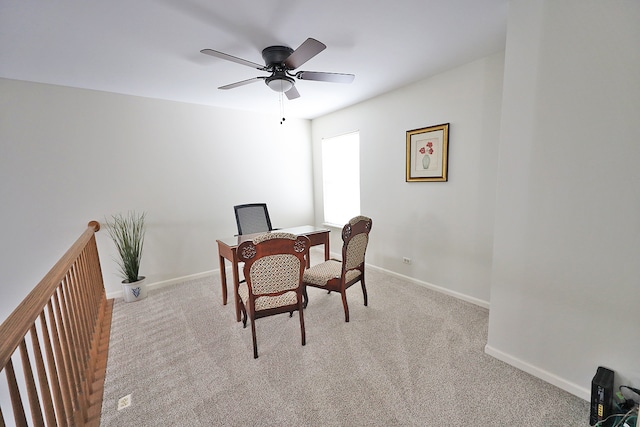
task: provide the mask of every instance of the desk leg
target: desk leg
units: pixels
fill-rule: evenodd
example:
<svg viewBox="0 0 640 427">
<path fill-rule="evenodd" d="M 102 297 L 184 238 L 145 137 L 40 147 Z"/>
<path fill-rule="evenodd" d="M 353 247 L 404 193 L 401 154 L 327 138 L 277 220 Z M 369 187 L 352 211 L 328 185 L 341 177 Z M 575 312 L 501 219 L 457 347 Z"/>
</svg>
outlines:
<svg viewBox="0 0 640 427">
<path fill-rule="evenodd" d="M 325 261 L 329 260 L 330 256 L 330 252 L 329 241 L 330 241 L 329 237 L 329 233 L 328 232 L 324 234 L 324 249 Z"/>
<path fill-rule="evenodd" d="M 232 263 L 233 274 L 234 290 L 235 309 L 236 313 L 236 318 L 237 322 L 241 322 L 241 314 L 239 296 L 238 291 L 239 285 L 239 281 L 238 262 L 234 255 L 234 260 Z"/>
<path fill-rule="evenodd" d="M 227 295 L 228 297 L 227 290 L 226 270 L 225 263 L 225 259 L 223 256 L 219 256 L 219 260 L 220 270 L 222 289 L 222 293 L 223 305 L 227 305 Z"/>
</svg>

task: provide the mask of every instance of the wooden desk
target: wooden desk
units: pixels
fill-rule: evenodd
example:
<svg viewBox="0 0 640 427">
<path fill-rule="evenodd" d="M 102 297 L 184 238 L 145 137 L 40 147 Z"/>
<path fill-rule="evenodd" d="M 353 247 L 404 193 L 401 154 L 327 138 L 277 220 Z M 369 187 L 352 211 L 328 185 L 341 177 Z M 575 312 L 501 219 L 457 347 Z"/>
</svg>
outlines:
<svg viewBox="0 0 640 427">
<path fill-rule="evenodd" d="M 237 321 L 240 321 L 240 308 L 238 292 L 239 281 L 238 260 L 236 252 L 238 245 L 244 241 L 251 240 L 260 233 L 235 236 L 217 240 L 218 248 L 222 291 L 223 305 L 227 305 L 227 285 L 225 259 L 232 262 L 233 284 L 236 315 Z M 282 232 L 307 236 L 310 240 L 311 246 L 320 245 L 324 245 L 324 250 L 325 260 L 329 260 L 329 229 L 315 227 L 313 226 L 300 226 L 296 227 L 276 230 L 273 232 Z M 309 264 L 309 258 L 306 263 Z"/>
</svg>

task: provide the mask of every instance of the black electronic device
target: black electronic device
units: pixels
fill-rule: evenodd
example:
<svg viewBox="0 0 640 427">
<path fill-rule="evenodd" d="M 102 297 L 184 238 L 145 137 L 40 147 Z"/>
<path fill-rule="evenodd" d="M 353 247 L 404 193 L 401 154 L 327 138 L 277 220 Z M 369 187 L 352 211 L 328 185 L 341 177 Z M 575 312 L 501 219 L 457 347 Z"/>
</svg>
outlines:
<svg viewBox="0 0 640 427">
<path fill-rule="evenodd" d="M 614 371 L 604 367 L 598 367 L 597 371 L 592 381 L 591 396 L 590 421 L 590 425 L 594 425 L 598 422 L 604 420 L 612 414 L 613 391 L 614 385 Z"/>
</svg>

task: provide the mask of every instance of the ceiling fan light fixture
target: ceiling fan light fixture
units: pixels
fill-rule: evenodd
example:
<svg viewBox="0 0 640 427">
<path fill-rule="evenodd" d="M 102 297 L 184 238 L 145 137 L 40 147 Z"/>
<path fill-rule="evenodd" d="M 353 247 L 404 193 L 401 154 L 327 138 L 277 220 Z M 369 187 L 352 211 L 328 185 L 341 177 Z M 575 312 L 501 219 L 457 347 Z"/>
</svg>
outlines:
<svg viewBox="0 0 640 427">
<path fill-rule="evenodd" d="M 280 93 L 289 91 L 294 85 L 294 79 L 290 77 L 281 75 L 275 75 L 266 79 L 265 83 L 273 90 Z"/>
</svg>

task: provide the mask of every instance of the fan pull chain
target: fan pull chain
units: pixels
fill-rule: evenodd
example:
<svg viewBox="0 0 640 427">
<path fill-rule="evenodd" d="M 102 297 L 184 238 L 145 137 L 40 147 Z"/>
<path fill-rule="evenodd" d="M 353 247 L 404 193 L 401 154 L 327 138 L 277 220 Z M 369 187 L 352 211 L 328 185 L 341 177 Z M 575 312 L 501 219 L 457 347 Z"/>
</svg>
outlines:
<svg viewBox="0 0 640 427">
<path fill-rule="evenodd" d="M 280 111 L 282 118 L 280 122 L 281 126 L 283 124 L 285 120 L 284 114 L 284 110 L 283 93 L 281 92 L 280 91 L 279 95 Z"/>
</svg>

